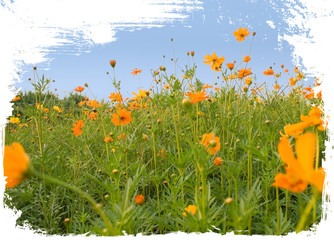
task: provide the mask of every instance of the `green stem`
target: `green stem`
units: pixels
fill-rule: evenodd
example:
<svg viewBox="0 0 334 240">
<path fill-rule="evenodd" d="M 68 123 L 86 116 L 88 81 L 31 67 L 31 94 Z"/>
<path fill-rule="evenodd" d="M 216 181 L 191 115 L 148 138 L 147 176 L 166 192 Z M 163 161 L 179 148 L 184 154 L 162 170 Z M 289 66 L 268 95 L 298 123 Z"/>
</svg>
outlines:
<svg viewBox="0 0 334 240">
<path fill-rule="evenodd" d="M 316 205 L 316 201 L 319 195 L 320 194 L 316 191 L 314 191 L 312 198 L 308 203 L 306 206 L 302 215 L 296 229 L 296 233 L 298 233 L 303 230 L 305 229 L 305 224 L 308 217 L 313 207 L 314 209 Z"/>
<path fill-rule="evenodd" d="M 279 211 L 279 191 L 277 186 L 276 189 L 276 203 L 277 219 L 277 233 L 275 234 L 279 235 L 279 231 L 280 227 L 278 226 L 280 226 Z"/>
<path fill-rule="evenodd" d="M 72 184 L 71 185 L 59 179 L 43 174 L 37 173 L 31 166 L 30 171 L 30 173 L 36 177 L 40 178 L 41 179 L 64 187 L 74 192 L 75 192 L 92 204 L 93 207 L 95 211 L 97 211 L 106 225 L 108 229 L 108 230 L 112 235 L 116 235 L 116 232 L 112 224 L 101 208 L 93 198 L 88 194 Z"/>
</svg>

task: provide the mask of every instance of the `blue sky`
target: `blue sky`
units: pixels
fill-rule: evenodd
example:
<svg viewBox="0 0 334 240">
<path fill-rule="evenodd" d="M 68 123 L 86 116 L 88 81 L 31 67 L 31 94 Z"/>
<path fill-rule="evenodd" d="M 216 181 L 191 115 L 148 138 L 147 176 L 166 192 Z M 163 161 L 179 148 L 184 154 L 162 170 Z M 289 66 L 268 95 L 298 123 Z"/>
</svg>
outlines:
<svg viewBox="0 0 334 240">
<path fill-rule="evenodd" d="M 243 44 L 243 56 L 248 54 L 251 39 L 250 35 L 243 43 L 236 41 L 232 33 L 240 27 L 247 27 L 250 32 L 256 32 L 250 55 L 252 59 L 249 65 L 260 81 L 273 79 L 262 74 L 264 70 L 271 66 L 279 71 L 281 63 L 292 70 L 293 66 L 291 53 L 293 48 L 285 41 L 279 42 L 278 37 L 287 31 L 282 11 L 286 6 L 275 6 L 267 1 L 246 0 L 234 1 L 224 1 L 210 0 L 202 2 L 202 9 L 190 12 L 184 20 L 176 20 L 163 23 L 164 27 L 141 28 L 118 30 L 115 36 L 117 40 L 109 43 L 88 45 L 79 48 L 69 45 L 65 47 L 53 48 L 54 52 L 49 53 L 50 60 L 46 62 L 37 64 L 39 75 L 44 74 L 57 81 L 51 85 L 50 90 L 57 88 L 60 96 L 64 95 L 63 90 L 71 91 L 76 87 L 88 83 L 97 99 L 105 99 L 114 91 L 110 80 L 106 74 L 107 70 L 113 73 L 108 61 L 113 59 L 117 61 L 116 70 L 117 79 L 121 81 L 122 95 L 129 97 L 132 91 L 138 92 L 139 83 L 138 76 L 140 77 L 141 87 L 148 89 L 153 79 L 149 70 L 156 69 L 161 65 L 166 66 L 170 75 L 175 71 L 170 59 L 173 55 L 170 38 L 174 39 L 173 44 L 178 63 L 183 69 L 188 60 L 186 51 L 195 51 L 195 62 L 198 67 L 197 76 L 201 81 L 212 84 L 215 74 L 209 67 L 203 63 L 203 56 L 215 51 L 219 57 L 225 56 L 226 62 L 240 61 L 240 51 Z M 31 89 L 27 79 L 33 76 L 31 65 L 25 65 L 22 70 L 21 78 L 22 82 L 15 85 L 23 90 Z M 129 73 L 135 68 L 142 69 L 142 73 L 137 76 L 133 76 Z M 177 77 L 183 75 L 179 69 Z M 87 96 L 92 97 L 87 90 Z"/>
</svg>

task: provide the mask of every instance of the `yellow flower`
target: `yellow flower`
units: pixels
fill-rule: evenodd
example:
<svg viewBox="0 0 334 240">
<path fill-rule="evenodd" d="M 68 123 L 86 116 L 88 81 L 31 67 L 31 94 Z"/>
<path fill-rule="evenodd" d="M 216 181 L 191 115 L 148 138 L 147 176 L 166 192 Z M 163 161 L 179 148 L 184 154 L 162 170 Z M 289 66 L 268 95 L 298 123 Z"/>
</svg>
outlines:
<svg viewBox="0 0 334 240">
<path fill-rule="evenodd" d="M 186 208 L 184 208 L 186 212 L 183 212 L 183 214 L 186 218 L 190 213 L 193 215 L 195 215 L 197 210 L 196 206 L 194 205 L 188 205 L 188 207 Z"/>
<path fill-rule="evenodd" d="M 17 117 L 11 117 L 9 122 L 13 124 L 15 124 L 20 123 L 20 119 Z"/>
<path fill-rule="evenodd" d="M 53 106 L 53 108 L 54 110 L 59 112 L 60 113 L 64 110 L 61 109 L 57 106 Z"/>
</svg>

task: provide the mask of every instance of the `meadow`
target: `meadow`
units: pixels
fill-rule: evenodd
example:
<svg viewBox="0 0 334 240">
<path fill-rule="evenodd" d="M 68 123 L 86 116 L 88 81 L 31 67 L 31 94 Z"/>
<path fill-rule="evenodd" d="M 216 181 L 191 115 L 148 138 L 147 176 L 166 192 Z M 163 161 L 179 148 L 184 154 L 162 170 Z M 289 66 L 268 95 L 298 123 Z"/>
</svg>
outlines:
<svg viewBox="0 0 334 240">
<path fill-rule="evenodd" d="M 4 173 L 7 178 L 5 204 L 22 212 L 17 225 L 28 223 L 32 229 L 50 234 L 91 234 L 105 236 L 131 234 L 164 234 L 177 231 L 190 232 L 208 232 L 244 234 L 279 235 L 307 230 L 321 219 L 321 202 L 325 173 L 321 166 L 324 156 L 326 133 L 321 94 L 316 91 L 321 81 L 305 81 L 305 76 L 298 68 L 286 69 L 284 65 L 268 67 L 263 73 L 252 73 L 250 55 L 242 52 L 240 61 L 228 62 L 215 54 L 205 56 L 199 67 L 209 67 L 219 75 L 212 86 L 196 78 L 195 52 L 187 52 L 188 64 L 182 69 L 182 76 L 176 76 L 177 59 L 172 59 L 176 69 L 168 69 L 162 66 L 152 71 L 152 87 L 146 90 L 140 89 L 130 98 L 123 98 L 121 91 L 121 82 L 116 78 L 117 60 L 111 60 L 108 75 L 114 90 L 107 101 L 97 101 L 91 88 L 85 82 L 61 99 L 55 90 L 51 92 L 52 80 L 38 74 L 38 69 L 34 66 L 34 75 L 30 81 L 35 91 L 20 92 L 13 100 L 13 114 L 9 119 L 5 134 Z M 241 28 L 233 33 L 237 41 L 252 44 L 255 34 Z M 141 69 L 134 69 L 132 75 L 141 74 Z"/>
</svg>

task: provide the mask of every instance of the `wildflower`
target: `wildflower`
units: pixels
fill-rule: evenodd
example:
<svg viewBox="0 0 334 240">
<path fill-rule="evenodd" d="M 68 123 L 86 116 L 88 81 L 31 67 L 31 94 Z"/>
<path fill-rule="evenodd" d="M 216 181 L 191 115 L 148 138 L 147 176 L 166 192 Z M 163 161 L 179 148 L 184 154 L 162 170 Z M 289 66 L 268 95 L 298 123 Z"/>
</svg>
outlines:
<svg viewBox="0 0 334 240">
<path fill-rule="evenodd" d="M 245 56 L 243 60 L 244 62 L 248 63 L 251 59 L 249 56 Z"/>
<path fill-rule="evenodd" d="M 166 85 L 168 84 L 164 85 L 164 87 L 167 91 L 168 90 L 170 89 L 170 85 Z"/>
<path fill-rule="evenodd" d="M 49 110 L 48 108 L 44 108 L 43 110 L 46 114 L 47 112 L 48 114 Z"/>
<path fill-rule="evenodd" d="M 9 122 L 13 124 L 15 124 L 20 123 L 20 119 L 17 117 L 11 117 Z"/>
<path fill-rule="evenodd" d="M 223 159 L 219 158 L 221 157 L 216 157 L 214 160 L 214 164 L 217 166 L 221 166 L 223 163 Z"/>
<path fill-rule="evenodd" d="M 247 69 L 240 69 L 238 72 L 238 78 L 242 78 L 252 74 L 251 70 L 250 72 L 251 68 Z"/>
<path fill-rule="evenodd" d="M 43 105 L 42 105 L 38 103 L 36 103 L 36 108 L 39 109 L 43 109 Z"/>
<path fill-rule="evenodd" d="M 70 129 L 72 130 L 74 135 L 78 136 L 83 133 L 82 132 L 81 128 L 83 127 L 83 124 L 84 126 L 83 120 L 77 120 L 75 124 L 73 124 L 74 128 Z"/>
<path fill-rule="evenodd" d="M 4 179 L 6 180 L 6 188 L 12 188 L 16 186 L 21 183 L 24 179 L 29 166 L 29 158 L 27 154 L 25 152 L 23 147 L 20 143 L 14 142 L 11 146 L 7 145 L 5 146 L 4 153 L 3 162 L 4 172 L 4 176 L 8 178 Z"/>
<path fill-rule="evenodd" d="M 211 85 L 205 84 L 207 85 L 203 86 L 203 89 L 209 88 L 213 88 L 213 86 Z"/>
<path fill-rule="evenodd" d="M 142 72 L 142 70 L 138 69 L 138 71 L 136 67 L 134 70 L 133 69 L 131 73 L 133 76 L 137 75 L 137 74 Z"/>
<path fill-rule="evenodd" d="M 206 99 L 210 97 L 206 95 L 205 89 L 203 89 L 202 92 L 198 92 L 194 93 L 190 92 L 185 94 L 185 96 L 191 97 L 190 98 L 191 103 L 197 103 Z"/>
<path fill-rule="evenodd" d="M 228 63 L 226 64 L 227 68 L 230 68 L 228 69 L 233 70 L 234 66 L 234 63 Z"/>
<path fill-rule="evenodd" d="M 90 106 L 96 108 L 102 107 L 102 104 L 97 102 L 97 100 L 89 100 L 88 98 L 88 101 L 86 103 L 87 106 Z"/>
<path fill-rule="evenodd" d="M 219 87 L 215 87 L 214 89 L 215 91 L 219 91 L 221 89 Z"/>
<path fill-rule="evenodd" d="M 252 78 L 251 77 L 247 77 L 246 79 L 245 77 L 245 84 L 248 86 L 252 84 Z"/>
<path fill-rule="evenodd" d="M 284 128 L 285 133 L 289 136 L 297 136 L 303 132 L 305 128 L 309 127 L 310 126 L 317 126 L 318 130 L 322 131 L 325 129 L 323 125 L 324 121 L 320 118 L 323 113 L 318 107 L 313 107 L 308 116 L 301 115 L 301 122 L 291 125 L 292 124 L 287 124 Z"/>
<path fill-rule="evenodd" d="M 138 100 L 142 98 L 144 98 L 150 94 L 150 91 L 145 91 L 144 89 L 140 89 L 138 94 L 137 94 L 133 92 L 131 93 L 136 96 L 135 97 L 131 99 L 134 100 Z"/>
<path fill-rule="evenodd" d="M 109 136 L 108 136 L 104 138 L 104 140 L 106 143 L 109 142 L 113 142 L 113 139 Z"/>
<path fill-rule="evenodd" d="M 200 111 L 199 111 L 198 110 L 197 115 L 202 116 L 206 115 L 202 112 Z"/>
<path fill-rule="evenodd" d="M 295 86 L 296 81 L 295 80 L 294 78 L 289 78 L 290 83 L 288 84 L 291 86 Z"/>
<path fill-rule="evenodd" d="M 124 139 L 125 138 L 125 134 L 123 133 L 118 136 L 118 140 Z"/>
<path fill-rule="evenodd" d="M 74 91 L 79 92 L 85 91 L 84 90 L 85 88 L 81 86 L 78 86 L 78 87 L 74 89 Z"/>
<path fill-rule="evenodd" d="M 60 113 L 64 110 L 61 109 L 57 106 L 53 106 L 53 108 L 54 110 L 59 112 Z"/>
<path fill-rule="evenodd" d="M 276 84 L 272 87 L 274 87 L 274 89 L 279 90 L 281 88 L 280 85 Z"/>
<path fill-rule="evenodd" d="M 270 75 L 274 75 L 274 71 L 270 68 L 269 69 L 264 71 L 263 74 L 269 76 Z"/>
<path fill-rule="evenodd" d="M 116 60 L 110 60 L 110 62 L 109 62 L 112 68 L 115 68 L 116 64 Z"/>
<path fill-rule="evenodd" d="M 13 102 L 21 99 L 21 97 L 19 96 L 17 96 L 13 98 L 12 101 Z"/>
<path fill-rule="evenodd" d="M 134 201 L 135 201 L 136 204 L 140 205 L 144 204 L 145 200 L 144 196 L 141 194 L 136 196 Z"/>
<path fill-rule="evenodd" d="M 113 101 L 116 101 L 120 103 L 123 101 L 122 95 L 119 93 L 111 93 L 109 97 L 107 97 Z"/>
<path fill-rule="evenodd" d="M 247 28 L 242 29 L 241 26 L 237 31 L 233 31 L 235 32 L 233 33 L 236 38 L 237 41 L 243 41 L 245 40 L 245 36 L 246 37 L 251 33 L 249 33 Z"/>
<path fill-rule="evenodd" d="M 128 111 L 124 108 L 119 108 L 118 110 L 117 108 L 117 113 L 113 113 L 112 116 L 111 122 L 115 124 L 114 125 L 118 126 L 119 125 L 125 125 L 131 122 L 132 120 L 131 116 L 131 112 Z"/>
<path fill-rule="evenodd" d="M 97 113 L 95 112 L 91 112 L 87 117 L 92 120 L 96 120 L 97 118 Z"/>
<path fill-rule="evenodd" d="M 160 156 L 160 154 L 162 158 L 165 158 L 166 156 L 165 152 L 164 154 L 164 150 L 163 147 L 161 151 L 157 153 L 157 156 Z M 167 151 L 166 150 L 166 152 L 167 152 Z"/>
<path fill-rule="evenodd" d="M 185 212 L 181 213 L 186 217 L 188 216 L 188 214 L 192 213 L 190 214 L 195 215 L 197 210 L 196 206 L 194 205 L 188 205 L 188 207 L 184 208 Z"/>
<path fill-rule="evenodd" d="M 190 52 L 191 56 L 194 56 L 195 52 L 193 51 Z"/>
<path fill-rule="evenodd" d="M 161 66 L 159 67 L 160 71 L 166 71 L 166 68 L 163 66 Z"/>
<path fill-rule="evenodd" d="M 220 58 L 219 59 L 214 51 L 211 57 L 208 53 L 206 57 L 205 55 L 204 58 L 207 60 L 202 62 L 208 65 L 212 64 L 211 65 L 211 69 L 215 71 L 219 71 L 221 67 L 221 65 L 225 60 L 224 56 Z"/>
<path fill-rule="evenodd" d="M 297 193 L 301 192 L 305 190 L 308 184 L 312 185 L 320 192 L 322 193 L 325 175 L 324 169 L 320 167 L 319 169 L 315 170 L 314 167 L 315 145 L 315 136 L 312 132 L 307 132 L 297 138 L 296 142 L 295 147 L 297 158 L 295 158 L 292 148 L 290 144 L 287 136 L 282 136 L 278 145 L 278 152 L 281 159 L 285 164 L 284 168 L 286 173 L 278 173 L 275 177 L 274 183 L 272 185 L 283 189 L 287 189 L 293 192 Z"/>
<path fill-rule="evenodd" d="M 221 146 L 220 142 L 220 138 L 218 137 L 214 137 L 214 135 L 212 131 L 211 133 L 207 134 L 203 134 L 202 139 L 200 143 L 202 145 L 206 148 L 207 152 L 211 155 L 213 155 L 218 151 L 219 151 Z"/>
</svg>

